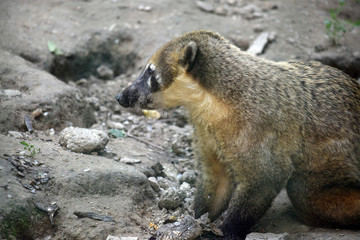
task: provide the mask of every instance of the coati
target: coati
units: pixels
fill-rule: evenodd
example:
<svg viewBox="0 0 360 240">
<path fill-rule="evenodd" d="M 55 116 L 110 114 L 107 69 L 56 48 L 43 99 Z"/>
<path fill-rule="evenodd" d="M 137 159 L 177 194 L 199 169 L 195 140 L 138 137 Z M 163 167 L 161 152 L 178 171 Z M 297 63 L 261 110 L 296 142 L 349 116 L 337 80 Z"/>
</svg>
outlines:
<svg viewBox="0 0 360 240">
<path fill-rule="evenodd" d="M 149 109 L 185 106 L 189 112 L 189 119 L 194 127 L 194 136 L 202 175 L 194 203 L 195 218 L 207 212 L 211 220 L 223 217 L 221 228 L 227 239 L 243 239 L 251 228 L 270 206 L 272 201 L 282 188 L 286 187 L 288 195 L 298 216 L 309 225 L 331 227 L 360 228 L 360 86 L 356 81 L 341 71 L 314 61 L 306 63 L 297 61 L 275 62 L 259 58 L 242 51 L 218 34 L 210 31 L 194 31 L 176 38 L 164 45 L 152 56 L 136 81 L 115 98 L 123 107 L 138 107 Z"/>
</svg>

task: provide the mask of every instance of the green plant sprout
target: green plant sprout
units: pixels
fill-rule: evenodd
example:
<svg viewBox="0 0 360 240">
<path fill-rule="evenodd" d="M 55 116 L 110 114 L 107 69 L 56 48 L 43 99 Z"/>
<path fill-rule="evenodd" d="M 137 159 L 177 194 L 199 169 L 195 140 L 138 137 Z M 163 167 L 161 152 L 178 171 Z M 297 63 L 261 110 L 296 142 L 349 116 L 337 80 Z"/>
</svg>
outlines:
<svg viewBox="0 0 360 240">
<path fill-rule="evenodd" d="M 348 29 L 348 25 L 358 26 L 360 25 L 360 21 L 353 22 L 349 20 L 340 20 L 339 17 L 340 12 L 342 11 L 345 3 L 345 1 L 341 0 L 343 1 L 339 1 L 339 6 L 335 9 L 330 10 L 330 14 L 331 18 L 330 19 L 326 18 L 324 21 L 325 26 L 326 30 L 326 33 L 329 37 L 333 44 L 335 45 L 339 44 L 340 39 L 345 35 Z"/>
<path fill-rule="evenodd" d="M 41 149 L 39 148 L 34 147 L 34 145 L 31 145 L 23 141 L 19 143 L 23 145 L 24 145 L 24 150 L 27 150 L 29 152 L 29 156 L 32 157 L 34 157 L 36 154 L 41 152 Z"/>
<path fill-rule="evenodd" d="M 347 30 L 346 27 L 345 22 L 341 20 L 338 18 L 339 14 L 342 10 L 345 2 L 343 1 L 339 1 L 339 7 L 335 9 L 330 10 L 331 19 L 325 19 L 324 22 L 326 28 L 326 32 L 333 44 L 337 45 L 338 44 L 340 39 L 343 37 Z"/>
<path fill-rule="evenodd" d="M 60 48 L 58 48 L 56 44 L 52 41 L 48 41 L 47 44 L 48 48 L 50 52 L 56 55 L 62 55 L 63 53 Z"/>
</svg>

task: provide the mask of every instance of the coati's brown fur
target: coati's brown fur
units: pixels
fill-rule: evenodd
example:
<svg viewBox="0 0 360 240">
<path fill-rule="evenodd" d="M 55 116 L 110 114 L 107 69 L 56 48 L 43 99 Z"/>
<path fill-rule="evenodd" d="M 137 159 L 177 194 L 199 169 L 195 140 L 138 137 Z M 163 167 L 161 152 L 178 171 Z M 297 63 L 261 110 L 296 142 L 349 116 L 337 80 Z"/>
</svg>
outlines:
<svg viewBox="0 0 360 240">
<path fill-rule="evenodd" d="M 243 238 L 253 225 L 265 212 L 281 189 L 285 186 L 296 213 L 308 224 L 315 226 L 360 228 L 360 86 L 356 81 L 337 69 L 314 62 L 305 63 L 296 61 L 282 62 L 275 62 L 262 59 L 243 52 L 217 33 L 205 31 L 195 31 L 179 37 L 166 44 L 155 53 L 139 77 L 132 85 L 117 96 L 119 103 L 126 107 L 139 106 L 143 108 L 173 107 L 182 105 L 188 109 L 190 121 L 194 127 L 194 134 L 202 175 L 194 205 L 195 216 L 198 217 L 207 212 L 212 220 L 223 217 L 222 229 L 226 237 L 230 239 Z"/>
</svg>

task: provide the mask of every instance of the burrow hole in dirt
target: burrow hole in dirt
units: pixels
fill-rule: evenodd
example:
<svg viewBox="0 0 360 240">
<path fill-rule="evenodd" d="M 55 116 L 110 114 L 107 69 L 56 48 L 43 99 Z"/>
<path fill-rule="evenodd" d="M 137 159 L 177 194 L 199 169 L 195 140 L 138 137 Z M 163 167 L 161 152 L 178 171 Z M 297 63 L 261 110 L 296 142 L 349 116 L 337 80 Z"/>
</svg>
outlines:
<svg viewBox="0 0 360 240">
<path fill-rule="evenodd" d="M 121 74 L 126 74 L 130 72 L 134 69 L 139 58 L 136 51 L 135 43 L 129 33 L 123 32 L 112 33 L 102 32 L 98 32 L 91 35 L 85 43 L 80 43 L 73 52 L 59 55 L 56 54 L 50 68 L 50 73 L 59 79 L 65 82 L 71 81 L 77 81 L 83 78 L 87 79 L 91 76 L 99 77 L 99 74 L 97 70 L 100 66 L 105 66 L 113 71 L 113 76 L 115 77 Z"/>
</svg>

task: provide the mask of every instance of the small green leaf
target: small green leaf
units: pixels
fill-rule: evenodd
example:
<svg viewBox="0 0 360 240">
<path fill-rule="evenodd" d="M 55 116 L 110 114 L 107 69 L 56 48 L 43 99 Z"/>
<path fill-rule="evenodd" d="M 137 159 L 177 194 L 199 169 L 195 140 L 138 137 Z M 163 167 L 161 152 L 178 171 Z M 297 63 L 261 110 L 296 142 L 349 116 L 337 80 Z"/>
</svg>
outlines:
<svg viewBox="0 0 360 240">
<path fill-rule="evenodd" d="M 19 143 L 21 144 L 28 147 L 30 145 L 27 143 L 22 141 L 22 142 Z"/>
<path fill-rule="evenodd" d="M 64 53 L 58 48 L 56 48 L 54 52 L 55 55 L 61 55 Z"/>
<path fill-rule="evenodd" d="M 325 19 L 324 22 L 325 25 L 328 30 L 331 26 L 332 24 L 332 23 L 329 19 Z"/>
<path fill-rule="evenodd" d="M 347 23 L 353 26 L 357 26 L 356 27 L 360 26 L 360 20 L 358 20 L 354 22 L 353 22 L 350 20 L 345 20 L 346 22 Z"/>
<path fill-rule="evenodd" d="M 113 136 L 116 138 L 122 138 L 126 137 L 126 132 L 125 134 L 124 130 L 110 129 L 108 132 Z"/>
<path fill-rule="evenodd" d="M 62 55 L 63 53 L 57 46 L 53 41 L 48 41 L 47 46 L 48 44 L 48 48 L 50 52 L 55 54 L 56 55 Z"/>
<path fill-rule="evenodd" d="M 53 53 L 54 52 L 56 52 L 54 51 L 58 48 L 57 47 L 55 43 L 51 41 L 48 41 L 47 43 L 49 51 Z"/>
</svg>

